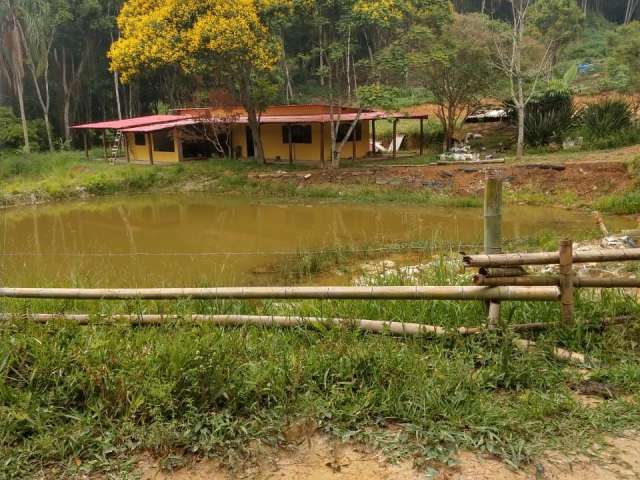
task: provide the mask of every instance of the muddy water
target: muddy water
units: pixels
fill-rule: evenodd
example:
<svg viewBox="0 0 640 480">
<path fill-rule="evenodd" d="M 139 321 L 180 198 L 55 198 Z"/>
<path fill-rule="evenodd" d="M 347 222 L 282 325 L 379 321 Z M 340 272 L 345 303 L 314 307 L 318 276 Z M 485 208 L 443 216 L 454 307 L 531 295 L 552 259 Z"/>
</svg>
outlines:
<svg viewBox="0 0 640 480">
<path fill-rule="evenodd" d="M 467 209 L 312 202 L 299 200 L 286 203 L 261 203 L 248 198 L 230 198 L 198 194 L 121 197 L 12 209 L 0 212 L 0 281 L 3 285 L 24 286 L 92 286 L 131 287 L 263 284 L 278 283 L 277 265 L 289 258 L 286 252 L 311 251 L 333 247 L 362 246 L 397 241 L 433 239 L 457 243 L 480 243 L 482 238 L 482 213 L 477 209 Z M 544 207 L 508 207 L 505 213 L 504 238 L 525 237 L 545 231 L 570 234 L 592 229 L 592 222 L 588 214 Z M 623 218 L 606 219 L 611 230 L 633 226 L 634 222 Z"/>
</svg>

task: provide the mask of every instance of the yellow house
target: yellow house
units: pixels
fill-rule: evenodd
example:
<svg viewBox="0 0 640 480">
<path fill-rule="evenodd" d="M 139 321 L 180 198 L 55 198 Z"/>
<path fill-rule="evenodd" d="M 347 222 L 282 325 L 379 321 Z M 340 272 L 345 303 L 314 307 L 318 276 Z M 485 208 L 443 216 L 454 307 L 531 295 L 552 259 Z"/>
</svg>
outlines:
<svg viewBox="0 0 640 480">
<path fill-rule="evenodd" d="M 104 158 L 108 158 L 105 130 L 116 130 L 115 141 L 110 154 L 114 160 L 119 156 L 122 146 L 127 161 L 155 164 L 174 163 L 186 160 L 205 158 L 216 155 L 243 158 L 253 157 L 255 153 L 253 137 L 245 111 L 239 108 L 222 109 L 201 108 L 173 110 L 170 115 L 155 115 L 122 120 L 79 125 L 73 128 L 80 130 L 103 130 Z M 259 118 L 260 135 L 266 160 L 274 161 L 296 161 L 325 163 L 331 158 L 332 126 L 337 128 L 337 141 L 341 142 L 353 128 L 341 151 L 341 158 L 364 158 L 376 150 L 375 131 L 375 121 L 382 119 L 417 118 L 423 124 L 424 116 L 409 116 L 373 110 L 361 110 L 351 107 L 342 107 L 339 111 L 327 105 L 314 104 L 310 105 L 289 105 L 268 107 Z M 393 141 L 393 155 L 397 147 Z"/>
</svg>

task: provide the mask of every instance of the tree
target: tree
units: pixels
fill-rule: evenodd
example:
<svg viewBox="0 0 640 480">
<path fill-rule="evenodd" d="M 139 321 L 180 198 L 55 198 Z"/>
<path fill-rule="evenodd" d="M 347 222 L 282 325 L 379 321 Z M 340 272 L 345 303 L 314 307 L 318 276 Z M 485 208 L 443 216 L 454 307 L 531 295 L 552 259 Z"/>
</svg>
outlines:
<svg viewBox="0 0 640 480">
<path fill-rule="evenodd" d="M 0 24 L 0 72 L 6 79 L 11 88 L 17 95 L 20 114 L 23 137 L 23 144 L 25 152 L 30 152 L 29 133 L 25 109 L 24 92 L 25 55 L 19 31 L 17 6 L 13 0 L 2 0 L 0 4 L 0 18 L 4 19 Z"/>
<path fill-rule="evenodd" d="M 494 41 L 496 60 L 496 66 L 506 75 L 509 85 L 509 92 L 518 116 L 517 150 L 516 156 L 519 161 L 523 159 L 525 135 L 524 127 L 526 106 L 532 99 L 537 92 L 541 78 L 550 65 L 550 52 L 553 40 L 547 38 L 545 43 L 538 42 L 530 36 L 526 34 L 532 0 L 511 0 L 512 14 L 512 20 L 510 28 L 503 28 L 500 21 L 494 24 L 495 32 Z"/>
<path fill-rule="evenodd" d="M 177 65 L 187 74 L 204 79 L 211 79 L 212 83 L 226 88 L 235 94 L 246 110 L 258 160 L 264 163 L 264 154 L 260 134 L 258 117 L 269 102 L 264 93 L 277 80 L 272 71 L 280 58 L 278 37 L 266 27 L 266 20 L 278 3 L 287 3 L 274 0 L 260 2 L 249 0 L 230 2 L 222 0 L 209 0 L 194 2 L 187 0 L 127 0 L 117 18 L 122 37 L 112 44 L 109 54 L 112 69 L 120 73 L 122 81 L 126 82 L 145 70 Z"/>
<path fill-rule="evenodd" d="M 495 74 L 491 57 L 491 34 L 484 16 L 477 14 L 455 15 L 453 23 L 446 26 L 440 34 L 434 35 L 429 31 L 424 31 L 420 34 L 409 35 L 407 41 L 416 47 L 410 55 L 410 68 L 416 71 L 412 76 L 422 79 L 423 84 L 431 91 L 438 106 L 438 116 L 444 131 L 443 149 L 446 151 L 451 148 L 456 127 L 462 122 L 488 93 L 495 82 Z"/>
<path fill-rule="evenodd" d="M 540 39 L 547 39 L 550 43 L 549 53 L 551 66 L 555 66 L 562 48 L 578 36 L 582 28 L 585 15 L 580 9 L 574 0 L 537 0 L 531 8 L 531 16 L 530 21 L 533 27 L 533 31 Z"/>
<path fill-rule="evenodd" d="M 610 65 L 611 70 L 625 71 L 625 85 L 620 85 L 626 89 L 636 92 L 640 91 L 640 21 L 635 21 L 626 25 L 620 26 L 610 38 L 609 41 L 611 60 Z"/>
<path fill-rule="evenodd" d="M 18 10 L 19 14 L 17 24 L 28 67 L 31 73 L 38 100 L 41 107 L 47 134 L 47 138 L 50 151 L 54 151 L 52 128 L 50 119 L 51 94 L 49 72 L 51 50 L 58 27 L 70 15 L 62 1 L 42 0 L 22 0 L 19 4 Z"/>
</svg>

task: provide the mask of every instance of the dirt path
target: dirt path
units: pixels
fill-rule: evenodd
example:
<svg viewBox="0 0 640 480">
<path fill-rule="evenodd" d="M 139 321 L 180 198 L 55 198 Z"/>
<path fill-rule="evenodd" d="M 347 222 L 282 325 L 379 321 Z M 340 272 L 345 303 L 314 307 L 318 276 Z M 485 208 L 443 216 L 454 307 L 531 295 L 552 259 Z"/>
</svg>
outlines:
<svg viewBox="0 0 640 480">
<path fill-rule="evenodd" d="M 629 437 L 613 439 L 595 455 L 567 458 L 557 454 L 548 455 L 542 461 L 528 467 L 523 471 L 516 472 L 503 463 L 493 459 L 469 453 L 460 453 L 457 467 L 443 469 L 429 477 L 413 468 L 407 461 L 393 466 L 386 462 L 382 455 L 362 447 L 337 443 L 316 435 L 291 450 L 281 451 L 278 455 L 264 456 L 267 460 L 257 467 L 233 474 L 228 472 L 217 462 L 203 461 L 171 474 L 161 472 L 157 463 L 149 458 L 143 458 L 139 463 L 138 472 L 143 480 L 233 480 L 238 479 L 285 480 L 422 480 L 429 478 L 444 480 L 524 480 L 528 479 L 553 480 L 597 480 L 640 479 L 640 441 L 630 433 Z"/>
</svg>

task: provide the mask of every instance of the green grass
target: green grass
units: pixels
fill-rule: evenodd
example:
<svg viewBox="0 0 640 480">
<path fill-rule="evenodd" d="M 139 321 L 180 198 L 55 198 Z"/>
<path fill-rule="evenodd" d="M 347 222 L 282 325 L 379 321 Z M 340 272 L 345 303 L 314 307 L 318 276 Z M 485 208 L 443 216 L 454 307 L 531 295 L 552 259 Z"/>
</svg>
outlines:
<svg viewBox="0 0 640 480">
<path fill-rule="evenodd" d="M 526 354 L 513 348 L 510 333 L 488 333 L 470 337 L 396 337 L 363 333 L 349 328 L 223 328 L 179 322 L 159 327 L 107 326 L 97 316 L 94 324 L 84 327 L 61 321 L 42 326 L 19 320 L 2 323 L 0 337 L 0 478 L 30 478 L 45 473 L 57 479 L 107 471 L 117 478 L 125 477 L 137 452 L 148 451 L 178 466 L 183 455 L 195 454 L 221 459 L 228 465 L 260 456 L 259 445 L 284 445 L 283 429 L 300 418 L 314 418 L 322 432 L 384 446 L 388 456 L 413 458 L 420 466 L 445 461 L 459 448 L 488 452 L 514 465 L 523 465 L 546 448 L 572 449 L 585 447 L 600 435 L 637 427 L 640 416 L 640 330 L 633 324 L 596 333 L 579 327 L 552 329 L 534 337 L 541 347 Z M 115 312 L 173 313 L 187 317 L 193 313 L 297 314 L 429 323 L 452 327 L 481 324 L 485 315 L 480 302 L 342 301 L 258 302 L 253 301 L 107 302 L 2 300 L 3 312 L 90 312 L 99 316 Z M 615 398 L 590 408 L 576 401 L 570 387 L 582 374 L 549 354 L 554 345 L 586 353 L 601 362 L 589 372 L 590 378 L 608 383 L 616 392 Z M 614 291 L 601 296 L 580 295 L 576 308 L 578 324 L 597 321 L 609 315 L 640 312 L 636 302 Z M 558 305 L 546 303 L 504 303 L 504 318 L 514 323 L 558 320 Z M 424 284 L 468 284 L 469 275 L 461 275 L 460 265 L 443 257 L 414 281 Z M 410 284 L 412 280 L 392 275 L 374 279 L 374 284 Z M 390 424 L 402 426 L 401 433 L 390 435 L 384 428 Z"/>
<path fill-rule="evenodd" d="M 620 194 L 607 196 L 599 199 L 595 202 L 595 207 L 596 209 L 605 213 L 616 214 L 635 214 L 640 213 L 640 191 L 636 190 L 630 190 Z"/>
</svg>

